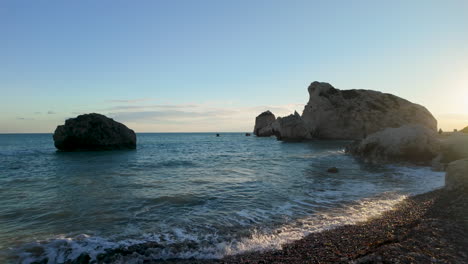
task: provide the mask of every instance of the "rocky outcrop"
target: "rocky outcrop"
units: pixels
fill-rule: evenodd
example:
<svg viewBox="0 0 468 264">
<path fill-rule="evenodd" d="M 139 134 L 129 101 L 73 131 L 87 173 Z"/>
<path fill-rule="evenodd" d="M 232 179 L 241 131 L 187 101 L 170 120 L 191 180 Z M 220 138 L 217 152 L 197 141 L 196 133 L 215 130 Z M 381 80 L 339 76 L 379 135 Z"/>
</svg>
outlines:
<svg viewBox="0 0 468 264">
<path fill-rule="evenodd" d="M 306 139 L 310 139 L 311 137 L 310 133 L 300 115 L 296 111 L 295 113 L 283 118 L 279 118 L 271 125 L 272 131 L 278 140 L 291 141 L 298 141 Z"/>
<path fill-rule="evenodd" d="M 133 130 L 129 129 L 124 125 L 100 114 L 92 113 L 90 114 L 79 115 L 78 117 L 66 120 L 65 125 L 58 126 L 55 131 L 53 136 L 55 147 L 60 150 L 65 151 L 96 150 L 136 149 L 136 136 Z"/>
<path fill-rule="evenodd" d="M 450 162 L 462 159 L 468 158 L 468 135 L 463 133 L 451 133 L 447 136 L 442 136 L 440 140 L 441 144 L 439 154 L 433 161 L 432 167 L 436 170 L 444 170 Z"/>
<path fill-rule="evenodd" d="M 346 148 L 347 152 L 360 157 L 369 162 L 377 163 L 384 162 L 408 162 L 420 164 L 429 164 L 437 154 L 440 148 L 440 143 L 436 136 L 436 132 L 420 125 L 408 125 L 397 128 L 388 128 L 382 131 L 370 135 L 361 141 L 357 141 Z"/>
<path fill-rule="evenodd" d="M 468 126 L 464 128 L 459 132 L 466 133 L 468 134 Z"/>
<path fill-rule="evenodd" d="M 308 129 L 313 137 L 324 139 L 362 139 L 371 134 L 389 127 L 395 128 L 410 124 L 418 124 L 436 132 L 437 126 L 437 121 L 427 109 L 422 106 L 412 103 L 399 97 L 393 95 L 370 90 L 340 90 L 327 83 L 321 82 L 314 82 L 307 88 L 310 96 L 309 101 L 305 107 L 302 117 Z"/>
<path fill-rule="evenodd" d="M 275 115 L 269 111 L 265 111 L 256 117 L 254 130 L 254 134 L 257 136 L 262 137 L 268 137 L 273 135 L 273 132 L 271 128 L 271 124 L 276 120 Z"/>
<path fill-rule="evenodd" d="M 468 159 L 461 159 L 463 160 L 458 160 L 450 163 L 448 166 L 445 178 L 445 187 L 449 190 L 453 190 L 457 189 L 468 188 Z"/>
</svg>

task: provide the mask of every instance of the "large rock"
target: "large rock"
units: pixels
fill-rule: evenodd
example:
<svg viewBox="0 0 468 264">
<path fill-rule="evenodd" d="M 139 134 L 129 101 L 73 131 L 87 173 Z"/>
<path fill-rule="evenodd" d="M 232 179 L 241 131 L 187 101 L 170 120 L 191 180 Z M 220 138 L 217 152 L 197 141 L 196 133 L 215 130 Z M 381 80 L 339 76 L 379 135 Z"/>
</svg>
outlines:
<svg viewBox="0 0 468 264">
<path fill-rule="evenodd" d="M 276 119 L 274 114 L 269 111 L 265 111 L 256 117 L 254 130 L 254 134 L 257 136 L 262 137 L 268 137 L 273 135 L 273 131 L 272 130 L 271 125 Z"/>
<path fill-rule="evenodd" d="M 445 187 L 450 190 L 460 189 L 464 188 L 468 188 L 468 159 L 461 159 L 463 160 L 458 160 L 450 163 L 448 166 L 445 178 Z"/>
<path fill-rule="evenodd" d="M 464 128 L 459 132 L 465 133 L 468 133 L 468 126 Z"/>
<path fill-rule="evenodd" d="M 364 158 L 366 161 L 375 163 L 386 162 L 408 162 L 420 164 L 429 164 L 437 154 L 440 148 L 440 143 L 434 131 L 420 125 L 407 125 L 397 128 L 389 128 L 370 135 L 361 141 L 357 141 L 351 145 L 347 147 L 346 151 L 354 155 Z"/>
<path fill-rule="evenodd" d="M 434 159 L 433 164 L 433 168 L 440 170 L 444 170 L 447 165 L 451 162 L 456 160 L 468 158 L 468 135 L 463 133 L 448 133 L 448 135 L 444 135 L 440 136 L 441 146 L 439 155 Z"/>
<path fill-rule="evenodd" d="M 308 88 L 310 98 L 308 103 L 305 107 L 302 117 L 308 129 L 314 137 L 325 139 L 362 139 L 371 134 L 386 128 L 390 127 L 394 128 L 410 124 L 418 124 L 436 132 L 437 126 L 437 121 L 427 109 L 422 106 L 412 103 L 399 97 L 393 95 L 370 90 L 340 90 L 327 83 L 321 82 L 313 82 Z"/>
<path fill-rule="evenodd" d="M 307 139 L 311 139 L 310 133 L 300 115 L 296 111 L 295 113 L 283 118 L 278 118 L 276 122 L 272 126 L 272 130 L 278 140 L 291 141 L 295 141 Z"/>
<path fill-rule="evenodd" d="M 65 124 L 57 127 L 53 136 L 55 147 L 60 150 L 67 151 L 90 150 L 106 150 L 129 149 L 136 149 L 136 136 L 133 130 L 129 129 L 124 125 L 113 120 L 101 114 L 92 113 L 90 114 L 79 115 L 78 117 L 66 120 Z"/>
</svg>

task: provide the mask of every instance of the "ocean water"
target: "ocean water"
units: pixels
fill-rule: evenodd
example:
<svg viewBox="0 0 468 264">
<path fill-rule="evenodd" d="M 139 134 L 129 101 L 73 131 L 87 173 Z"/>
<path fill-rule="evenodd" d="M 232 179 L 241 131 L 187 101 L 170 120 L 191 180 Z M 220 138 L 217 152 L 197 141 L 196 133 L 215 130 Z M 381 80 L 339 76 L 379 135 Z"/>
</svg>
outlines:
<svg viewBox="0 0 468 264">
<path fill-rule="evenodd" d="M 366 220 L 391 208 L 408 195 L 425 192 L 443 186 L 444 175 L 424 167 L 410 167 L 391 165 L 378 166 L 361 163 L 342 151 L 348 141 L 314 141 L 299 143 L 284 143 L 271 138 L 246 137 L 243 133 L 223 133 L 219 138 L 212 133 L 181 133 L 177 134 L 138 134 L 137 151 L 80 152 L 72 153 L 56 152 L 51 134 L 34 134 L 0 135 L 0 263 L 31 263 L 38 260 L 47 263 L 63 263 L 86 253 L 94 260 L 100 254 L 111 250 L 147 243 L 156 245 L 148 254 L 124 256 L 119 261 L 123 263 L 141 263 L 146 259 L 212 259 L 247 251 L 280 248 L 282 244 L 301 238 L 309 233 Z M 331 166 L 339 167 L 339 173 L 333 174 L 325 172 Z"/>
</svg>

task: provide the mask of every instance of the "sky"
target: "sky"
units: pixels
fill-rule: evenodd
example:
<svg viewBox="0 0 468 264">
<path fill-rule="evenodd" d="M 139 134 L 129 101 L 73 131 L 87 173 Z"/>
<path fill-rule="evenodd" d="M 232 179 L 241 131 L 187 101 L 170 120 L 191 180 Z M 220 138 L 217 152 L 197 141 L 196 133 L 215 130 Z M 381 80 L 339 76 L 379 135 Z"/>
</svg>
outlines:
<svg viewBox="0 0 468 264">
<path fill-rule="evenodd" d="M 263 0 L 178 0 L 126 1 L 114 0 L 48 1 L 2 0 L 0 6 L 0 133 L 51 133 L 67 119 L 84 113 L 97 112 L 113 118 L 138 132 L 223 132 L 252 131 L 256 115 L 268 109 L 278 116 L 285 116 L 297 110 L 300 114 L 308 100 L 307 86 L 314 81 L 325 81 L 340 89 L 371 89 L 393 94 L 425 106 L 435 116 L 443 130 L 460 129 L 468 125 L 468 14 L 468 0 L 363 1 Z"/>
</svg>

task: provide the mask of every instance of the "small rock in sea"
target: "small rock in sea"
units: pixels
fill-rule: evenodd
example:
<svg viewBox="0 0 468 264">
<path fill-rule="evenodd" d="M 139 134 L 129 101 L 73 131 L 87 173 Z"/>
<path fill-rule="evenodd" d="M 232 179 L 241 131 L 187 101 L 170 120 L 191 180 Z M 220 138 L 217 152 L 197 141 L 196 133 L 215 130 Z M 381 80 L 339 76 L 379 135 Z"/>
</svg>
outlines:
<svg viewBox="0 0 468 264">
<path fill-rule="evenodd" d="M 245 136 L 251 136 L 251 134 L 250 133 L 246 133 Z"/>
<path fill-rule="evenodd" d="M 220 135 L 221 134 L 216 134 L 216 137 L 219 137 Z"/>
<path fill-rule="evenodd" d="M 332 173 L 338 173 L 339 172 L 338 168 L 334 167 L 332 167 L 328 169 L 327 168 L 327 172 Z"/>
</svg>

